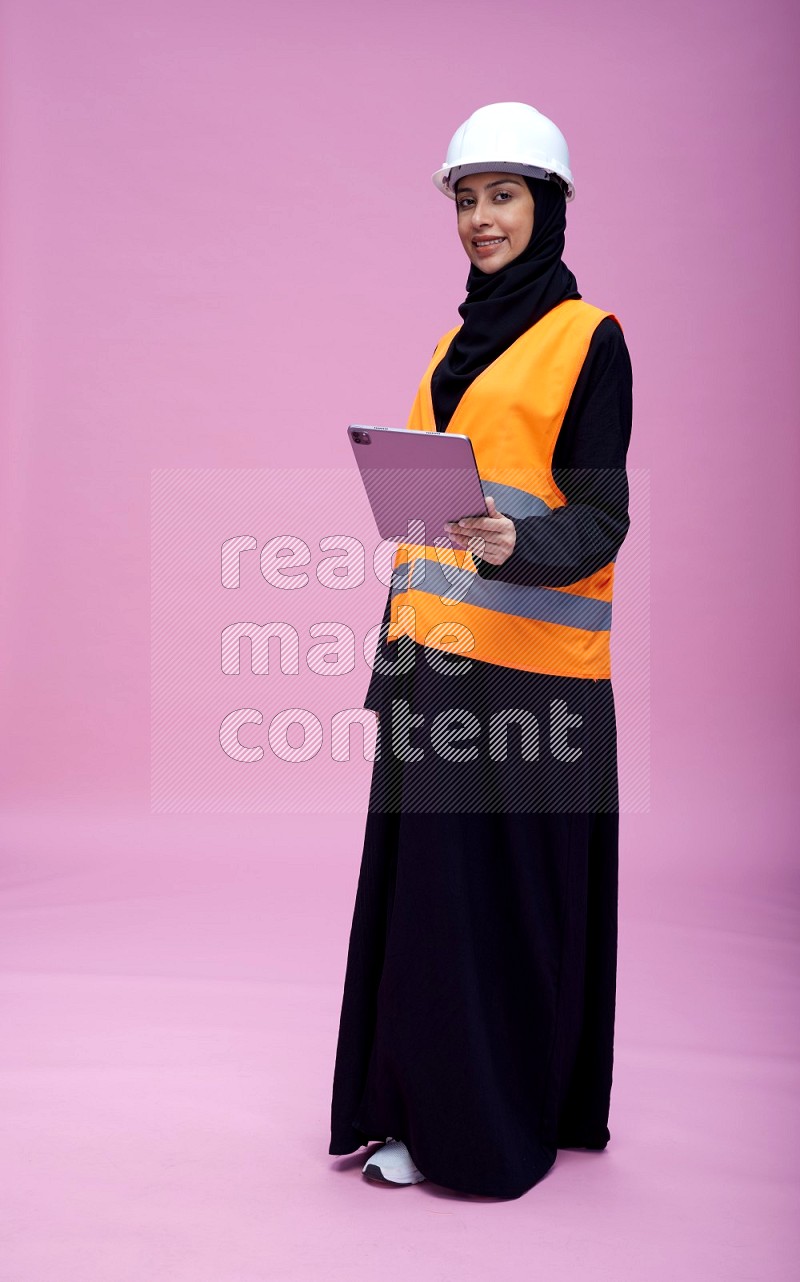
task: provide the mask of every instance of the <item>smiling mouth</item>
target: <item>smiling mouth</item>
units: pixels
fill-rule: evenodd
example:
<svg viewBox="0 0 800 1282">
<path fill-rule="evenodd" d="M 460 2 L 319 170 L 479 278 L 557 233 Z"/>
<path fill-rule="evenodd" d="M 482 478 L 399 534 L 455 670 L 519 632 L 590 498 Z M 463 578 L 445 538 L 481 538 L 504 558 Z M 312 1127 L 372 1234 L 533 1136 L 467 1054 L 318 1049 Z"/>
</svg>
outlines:
<svg viewBox="0 0 800 1282">
<path fill-rule="evenodd" d="M 496 238 L 490 238 L 479 240 L 472 240 L 476 248 L 485 248 L 494 247 L 504 242 L 505 237 L 500 237 Z"/>
</svg>

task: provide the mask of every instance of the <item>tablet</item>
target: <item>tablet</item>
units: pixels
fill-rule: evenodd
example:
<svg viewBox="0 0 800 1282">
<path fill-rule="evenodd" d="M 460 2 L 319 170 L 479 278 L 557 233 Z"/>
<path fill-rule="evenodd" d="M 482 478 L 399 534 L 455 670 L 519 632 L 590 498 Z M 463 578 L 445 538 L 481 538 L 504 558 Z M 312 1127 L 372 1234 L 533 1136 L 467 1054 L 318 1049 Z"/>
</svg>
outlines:
<svg viewBox="0 0 800 1282">
<path fill-rule="evenodd" d="M 350 425 L 347 432 L 381 538 L 402 542 L 434 544 L 435 539 L 449 539 L 444 524 L 471 516 L 487 516 L 488 512 L 470 437 L 462 435 L 398 428 Z"/>
</svg>

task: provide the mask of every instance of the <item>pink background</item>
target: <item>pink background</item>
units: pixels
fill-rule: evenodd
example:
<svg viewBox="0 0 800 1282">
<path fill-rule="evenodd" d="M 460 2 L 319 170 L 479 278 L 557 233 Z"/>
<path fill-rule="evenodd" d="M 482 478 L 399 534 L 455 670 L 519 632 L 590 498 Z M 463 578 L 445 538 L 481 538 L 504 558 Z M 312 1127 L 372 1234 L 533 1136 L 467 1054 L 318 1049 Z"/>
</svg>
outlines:
<svg viewBox="0 0 800 1282">
<path fill-rule="evenodd" d="M 786 1278 L 796 1246 L 797 928 L 794 823 L 797 609 L 797 22 L 788 5 L 764 2 L 489 4 L 350 5 L 6 0 L 2 20 L 2 444 L 1 463 L 3 991 L 8 1030 L 2 1062 L 4 1204 L 12 1220 L 0 1276 L 14 1282 L 64 1278 L 198 1282 L 352 1278 L 508 1278 L 691 1279 Z M 527 100 L 558 122 L 569 142 L 578 197 L 568 207 L 566 258 L 586 299 L 619 315 L 635 368 L 631 468 L 649 483 L 652 518 L 650 652 L 615 639 L 623 789 L 647 759 L 650 797 L 622 815 L 620 971 L 612 1143 L 603 1155 L 563 1152 L 548 1179 L 514 1204 L 459 1198 L 431 1185 L 387 1191 L 361 1181 L 364 1151 L 344 1160 L 327 1156 L 331 1075 L 369 772 L 349 776 L 346 806 L 245 806 L 164 814 L 151 803 L 151 472 L 161 469 L 316 469 L 321 504 L 351 467 L 346 423 L 402 424 L 434 341 L 456 321 L 467 269 L 450 206 L 429 181 L 455 128 L 478 104 Z M 641 524 L 619 554 L 617 591 L 647 611 Z M 347 532 L 374 538 L 358 487 L 342 513 Z M 365 614 L 381 609 L 386 591 L 376 580 Z M 349 687 L 359 703 L 369 674 L 362 666 Z"/>
</svg>

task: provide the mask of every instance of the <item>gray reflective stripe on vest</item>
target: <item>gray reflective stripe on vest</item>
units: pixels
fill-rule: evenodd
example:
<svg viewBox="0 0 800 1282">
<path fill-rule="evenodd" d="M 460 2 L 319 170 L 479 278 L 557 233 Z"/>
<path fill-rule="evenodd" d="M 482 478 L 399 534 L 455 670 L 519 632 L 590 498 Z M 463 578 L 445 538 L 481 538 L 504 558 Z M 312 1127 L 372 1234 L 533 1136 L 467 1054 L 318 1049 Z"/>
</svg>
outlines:
<svg viewBox="0 0 800 1282">
<path fill-rule="evenodd" d="M 610 631 L 612 603 L 543 587 L 531 587 L 484 579 L 472 571 L 458 571 L 457 567 L 448 566 L 451 576 L 449 580 L 438 560 L 425 559 L 414 562 L 413 589 L 449 598 L 455 603 L 447 609 L 457 611 L 459 602 L 509 615 L 592 631 Z M 391 597 L 407 590 L 409 565 L 407 561 L 394 569 L 392 574 Z"/>
<path fill-rule="evenodd" d="M 551 515 L 552 509 L 541 498 L 521 489 L 481 478 L 481 484 L 484 495 L 491 494 L 499 512 L 510 517 L 544 516 Z"/>
</svg>

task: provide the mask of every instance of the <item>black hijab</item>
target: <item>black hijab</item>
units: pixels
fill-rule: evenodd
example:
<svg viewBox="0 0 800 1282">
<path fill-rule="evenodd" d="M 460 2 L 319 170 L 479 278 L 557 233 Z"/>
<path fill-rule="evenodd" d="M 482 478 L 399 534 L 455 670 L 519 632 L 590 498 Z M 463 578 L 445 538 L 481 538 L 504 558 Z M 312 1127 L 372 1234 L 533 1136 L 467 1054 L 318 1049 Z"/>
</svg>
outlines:
<svg viewBox="0 0 800 1282">
<path fill-rule="evenodd" d="M 472 264 L 467 281 L 467 297 L 458 309 L 464 323 L 433 373 L 431 389 L 437 432 L 445 430 L 463 394 L 474 379 L 524 332 L 561 301 L 581 298 L 575 277 L 561 259 L 565 244 L 566 202 L 564 193 L 555 181 L 523 176 L 535 201 L 534 224 L 531 239 L 522 253 L 495 273 L 485 273 Z"/>
</svg>

